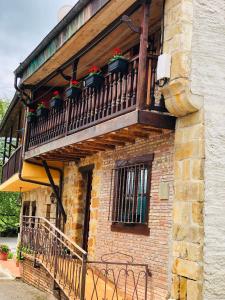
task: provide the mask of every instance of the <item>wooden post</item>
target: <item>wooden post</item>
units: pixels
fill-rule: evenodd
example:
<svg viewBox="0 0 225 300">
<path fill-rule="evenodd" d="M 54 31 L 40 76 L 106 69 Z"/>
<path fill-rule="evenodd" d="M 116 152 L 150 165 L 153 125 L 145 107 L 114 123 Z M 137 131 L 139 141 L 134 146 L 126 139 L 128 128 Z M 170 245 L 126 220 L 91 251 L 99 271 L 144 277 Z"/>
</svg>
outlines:
<svg viewBox="0 0 225 300">
<path fill-rule="evenodd" d="M 6 164 L 5 163 L 6 158 L 7 144 L 7 132 L 6 134 L 4 144 L 3 157 L 3 161 L 2 165 Z"/>
<path fill-rule="evenodd" d="M 9 147 L 8 157 L 10 158 L 12 150 L 12 141 L 13 129 L 13 125 L 10 130 L 10 134 Z"/>
<path fill-rule="evenodd" d="M 151 2 L 150 0 L 145 0 L 142 6 L 142 16 L 141 33 L 140 40 L 139 59 L 138 78 L 137 99 L 137 109 L 141 110 L 146 108 L 147 86 L 147 64 L 148 42 L 148 26 L 150 10 Z"/>
<path fill-rule="evenodd" d="M 20 111 L 19 114 L 18 120 L 17 131 L 16 144 L 16 148 L 18 148 L 19 144 L 20 133 L 21 127 L 21 121 L 22 111 Z"/>
</svg>

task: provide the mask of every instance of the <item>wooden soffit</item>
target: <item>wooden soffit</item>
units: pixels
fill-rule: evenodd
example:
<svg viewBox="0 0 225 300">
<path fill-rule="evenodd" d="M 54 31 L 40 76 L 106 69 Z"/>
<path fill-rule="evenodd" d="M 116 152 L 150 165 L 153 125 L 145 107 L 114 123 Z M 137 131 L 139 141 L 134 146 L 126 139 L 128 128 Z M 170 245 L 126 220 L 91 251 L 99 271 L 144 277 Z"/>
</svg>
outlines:
<svg viewBox="0 0 225 300">
<path fill-rule="evenodd" d="M 127 10 L 130 6 L 136 2 L 136 0 L 112 0 L 107 4 L 95 15 L 80 28 L 52 57 L 34 73 L 29 77 L 22 82 L 29 85 L 35 85 L 44 78 L 49 75 L 62 65 L 83 48 L 92 40 L 102 31 Z"/>
</svg>

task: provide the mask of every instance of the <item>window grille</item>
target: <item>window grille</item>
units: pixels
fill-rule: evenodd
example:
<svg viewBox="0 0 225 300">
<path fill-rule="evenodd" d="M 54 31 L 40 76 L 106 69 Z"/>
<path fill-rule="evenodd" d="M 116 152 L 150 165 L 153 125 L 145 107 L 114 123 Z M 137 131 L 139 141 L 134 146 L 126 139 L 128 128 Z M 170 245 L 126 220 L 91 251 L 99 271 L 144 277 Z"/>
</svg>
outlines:
<svg viewBox="0 0 225 300">
<path fill-rule="evenodd" d="M 150 180 L 152 159 L 147 161 L 137 162 L 133 163 L 128 161 L 118 161 L 116 168 L 112 170 L 111 198 L 112 206 L 112 223 L 114 224 L 118 223 L 127 224 L 147 224 L 148 222 L 149 193 L 150 191 Z"/>
</svg>

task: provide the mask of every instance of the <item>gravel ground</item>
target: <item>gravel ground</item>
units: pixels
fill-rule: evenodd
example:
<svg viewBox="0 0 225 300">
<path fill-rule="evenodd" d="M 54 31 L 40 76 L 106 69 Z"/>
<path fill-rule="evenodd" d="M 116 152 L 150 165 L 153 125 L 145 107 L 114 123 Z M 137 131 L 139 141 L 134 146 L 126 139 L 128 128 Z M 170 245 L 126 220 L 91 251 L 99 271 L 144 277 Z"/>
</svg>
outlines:
<svg viewBox="0 0 225 300">
<path fill-rule="evenodd" d="M 0 280 L 0 299 L 3 300 L 46 300 L 51 299 L 46 294 L 40 291 L 33 287 L 26 284 L 19 280 Z"/>
</svg>

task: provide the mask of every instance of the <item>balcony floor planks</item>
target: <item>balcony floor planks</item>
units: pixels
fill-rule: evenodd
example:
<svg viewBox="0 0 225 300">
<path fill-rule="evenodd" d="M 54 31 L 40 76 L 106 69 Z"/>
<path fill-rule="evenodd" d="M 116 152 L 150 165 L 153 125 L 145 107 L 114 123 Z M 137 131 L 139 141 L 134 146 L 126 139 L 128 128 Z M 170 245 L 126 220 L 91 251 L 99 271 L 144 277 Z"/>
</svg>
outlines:
<svg viewBox="0 0 225 300">
<path fill-rule="evenodd" d="M 173 130 L 175 129 L 175 118 L 171 116 L 155 112 L 135 110 L 126 114 L 122 115 L 99 124 L 50 142 L 32 149 L 25 153 L 25 159 L 29 159 L 34 157 L 47 159 L 58 160 L 63 159 L 65 161 L 69 161 L 81 158 L 95 153 L 96 150 L 102 151 L 109 150 L 110 147 L 115 141 L 115 145 L 122 144 L 128 142 L 135 142 L 135 138 L 141 137 L 142 138 L 147 138 L 152 132 L 161 131 L 164 129 Z M 100 147 L 99 142 L 103 144 Z"/>
</svg>

